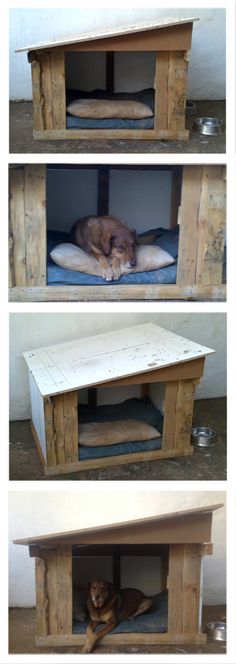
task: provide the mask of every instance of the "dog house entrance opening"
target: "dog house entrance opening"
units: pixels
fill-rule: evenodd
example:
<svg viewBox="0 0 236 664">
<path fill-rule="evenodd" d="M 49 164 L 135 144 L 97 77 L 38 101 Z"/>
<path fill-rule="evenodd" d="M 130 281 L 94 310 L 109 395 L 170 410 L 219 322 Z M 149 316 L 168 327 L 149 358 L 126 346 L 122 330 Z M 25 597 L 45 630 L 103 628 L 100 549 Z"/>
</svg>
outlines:
<svg viewBox="0 0 236 664">
<path fill-rule="evenodd" d="M 124 129 L 129 130 L 142 129 L 153 129 L 154 123 L 156 53 L 152 52 L 78 52 L 73 51 L 65 53 L 66 105 L 66 129 Z"/>
</svg>

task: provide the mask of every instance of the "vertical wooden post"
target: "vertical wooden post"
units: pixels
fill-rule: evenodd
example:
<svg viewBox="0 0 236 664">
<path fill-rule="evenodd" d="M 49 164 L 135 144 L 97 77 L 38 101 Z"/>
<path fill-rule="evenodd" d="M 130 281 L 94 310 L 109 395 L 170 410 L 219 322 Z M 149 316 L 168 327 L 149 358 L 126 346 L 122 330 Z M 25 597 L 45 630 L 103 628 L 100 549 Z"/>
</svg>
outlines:
<svg viewBox="0 0 236 664">
<path fill-rule="evenodd" d="M 11 277 L 11 286 L 23 287 L 26 286 L 26 243 L 25 220 L 25 170 L 23 165 L 22 167 L 11 168 L 9 172 L 9 196 L 10 196 L 9 211 L 9 269 Z"/>
<path fill-rule="evenodd" d="M 141 398 L 144 398 L 149 396 L 149 384 L 147 383 L 142 383 L 141 386 Z"/>
<path fill-rule="evenodd" d="M 68 545 L 60 545 L 54 549 L 44 551 L 41 558 L 36 558 L 36 601 L 37 623 L 37 636 L 63 634 L 69 636 L 72 632 L 72 548 L 70 544 Z"/>
<path fill-rule="evenodd" d="M 51 69 L 52 91 L 52 107 L 53 129 L 56 130 L 62 130 L 66 128 L 66 104 L 65 69 L 65 56 L 63 51 L 52 51 L 51 56 Z"/>
<path fill-rule="evenodd" d="M 35 558 L 35 571 L 36 593 L 36 627 L 38 636 L 44 636 L 49 634 L 49 622 L 48 605 L 49 601 L 48 598 L 47 575 L 47 569 L 45 560 L 41 558 Z"/>
<path fill-rule="evenodd" d="M 37 164 L 25 165 L 25 231 L 26 253 L 26 286 L 46 286 L 46 169 L 45 165 Z"/>
<path fill-rule="evenodd" d="M 78 440 L 79 436 L 78 427 L 78 391 L 67 392 L 61 395 L 57 395 L 44 399 L 45 425 L 45 430 L 47 450 L 47 462 L 48 466 L 53 466 L 78 461 Z"/>
<path fill-rule="evenodd" d="M 181 194 L 182 172 L 182 166 L 172 166 L 172 171 L 171 194 L 171 217 L 170 222 L 171 228 L 175 228 L 178 223 L 178 215 L 179 207 L 181 199 Z"/>
<path fill-rule="evenodd" d="M 224 166 L 212 165 L 205 165 L 202 171 L 202 182 L 201 195 L 199 203 L 198 230 L 198 249 L 196 269 L 196 283 L 202 285 L 222 285 L 223 258 L 226 220 L 225 217 L 225 206 L 226 190 L 224 175 Z"/>
<path fill-rule="evenodd" d="M 114 93 L 114 51 L 110 51 L 106 52 L 106 91 L 109 93 Z"/>
<path fill-rule="evenodd" d="M 108 166 L 103 166 L 98 168 L 98 176 L 97 199 L 97 216 L 103 216 L 109 214 L 109 182 L 110 170 Z"/>
<path fill-rule="evenodd" d="M 166 383 L 164 409 L 164 417 L 162 441 L 162 449 L 185 448 L 189 448 L 190 444 L 191 428 L 194 404 L 195 380 L 180 380 Z"/>
<path fill-rule="evenodd" d="M 179 234 L 179 246 L 177 272 L 177 285 L 192 285 L 196 284 L 196 269 L 198 249 L 198 220 L 202 183 L 202 166 L 197 165 L 193 166 L 184 166 L 182 183 L 181 204 L 179 215 L 179 221 L 180 225 Z"/>
<path fill-rule="evenodd" d="M 168 597 L 168 632 L 178 634 L 190 633 L 195 634 L 199 632 L 199 607 L 201 591 L 201 556 L 199 552 L 199 545 L 191 544 L 175 544 L 170 545 L 169 564 L 168 586 L 169 590 Z"/>
</svg>

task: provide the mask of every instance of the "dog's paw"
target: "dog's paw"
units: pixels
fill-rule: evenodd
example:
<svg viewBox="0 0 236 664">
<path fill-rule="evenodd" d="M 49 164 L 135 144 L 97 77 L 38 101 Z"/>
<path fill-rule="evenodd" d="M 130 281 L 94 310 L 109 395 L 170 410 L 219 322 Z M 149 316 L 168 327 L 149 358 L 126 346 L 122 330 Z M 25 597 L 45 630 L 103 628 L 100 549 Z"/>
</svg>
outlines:
<svg viewBox="0 0 236 664">
<path fill-rule="evenodd" d="M 87 654 L 91 652 L 92 650 L 93 644 L 85 643 L 85 644 L 82 649 L 81 652 L 81 654 Z"/>
<path fill-rule="evenodd" d="M 119 279 L 121 275 L 120 267 L 116 267 L 114 268 L 113 266 L 113 280 L 115 281 L 119 280 Z"/>
<path fill-rule="evenodd" d="M 112 281 L 114 277 L 113 276 L 113 271 L 111 267 L 109 268 L 104 269 L 102 274 L 103 278 L 107 281 Z"/>
</svg>

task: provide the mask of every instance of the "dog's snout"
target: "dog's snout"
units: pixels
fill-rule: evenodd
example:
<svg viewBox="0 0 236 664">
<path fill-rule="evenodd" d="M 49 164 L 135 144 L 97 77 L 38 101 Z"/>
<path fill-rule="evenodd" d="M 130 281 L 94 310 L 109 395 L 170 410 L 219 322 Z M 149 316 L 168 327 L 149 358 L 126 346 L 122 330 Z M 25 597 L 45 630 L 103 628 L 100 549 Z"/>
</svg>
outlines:
<svg viewBox="0 0 236 664">
<path fill-rule="evenodd" d="M 130 259 L 130 267 L 135 267 L 136 263 L 136 259 L 134 257 L 131 261 Z"/>
</svg>

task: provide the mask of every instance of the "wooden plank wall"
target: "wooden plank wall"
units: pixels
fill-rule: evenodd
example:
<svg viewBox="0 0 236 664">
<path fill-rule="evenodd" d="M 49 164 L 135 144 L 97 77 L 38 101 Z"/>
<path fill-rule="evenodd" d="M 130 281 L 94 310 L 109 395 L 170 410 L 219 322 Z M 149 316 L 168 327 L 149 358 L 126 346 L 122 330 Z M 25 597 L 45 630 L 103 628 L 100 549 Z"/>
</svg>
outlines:
<svg viewBox="0 0 236 664">
<path fill-rule="evenodd" d="M 64 545 L 51 550 L 44 551 L 43 558 L 36 558 L 35 564 L 36 574 L 36 612 L 37 634 L 39 636 L 58 634 L 66 634 L 68 635 L 72 633 L 72 554 L 71 545 Z"/>
<path fill-rule="evenodd" d="M 33 122 L 35 131 L 54 130 L 64 130 L 66 127 L 66 103 L 65 80 L 65 59 L 64 52 L 59 49 L 50 51 L 30 52 L 29 59 L 31 63 L 32 77 L 33 101 Z"/>
<path fill-rule="evenodd" d="M 46 171 L 44 165 L 29 165 L 19 168 L 10 169 L 10 202 L 9 243 L 11 282 L 12 286 L 22 287 L 39 286 L 46 286 L 46 206 L 45 202 L 46 196 Z"/>
<path fill-rule="evenodd" d="M 201 556 L 197 544 L 181 544 L 177 545 L 170 545 L 168 584 L 169 591 L 168 594 L 168 632 L 181 634 L 186 633 L 197 633 L 199 630 L 199 605 L 201 590 Z"/>
<path fill-rule="evenodd" d="M 177 285 L 219 286 L 222 284 L 222 278 L 225 232 L 226 222 L 225 215 L 226 199 L 225 166 L 207 165 L 205 166 L 185 166 L 183 174 L 182 194 L 179 223 L 180 221 L 179 253 L 177 273 Z"/>
<path fill-rule="evenodd" d="M 170 130 L 176 134 L 176 140 L 178 137 L 178 133 L 182 133 L 185 129 L 185 111 L 187 84 L 188 62 L 188 52 L 182 51 L 171 51 L 167 52 L 157 52 L 155 86 L 156 91 L 155 100 L 155 111 L 154 126 L 155 130 Z"/>
<path fill-rule="evenodd" d="M 78 461 L 78 440 L 79 436 L 78 429 L 78 394 L 76 390 L 52 397 L 44 400 L 45 425 L 47 452 L 47 462 L 48 466 L 55 466 Z"/>
<path fill-rule="evenodd" d="M 181 380 L 177 381 L 166 382 L 164 406 L 164 418 L 162 442 L 162 449 L 165 450 L 176 448 L 182 448 L 190 447 L 190 442 L 191 430 L 194 402 L 194 397 L 196 380 Z"/>
</svg>

